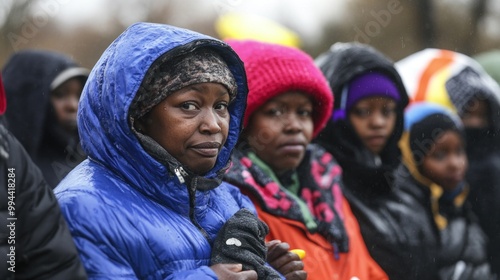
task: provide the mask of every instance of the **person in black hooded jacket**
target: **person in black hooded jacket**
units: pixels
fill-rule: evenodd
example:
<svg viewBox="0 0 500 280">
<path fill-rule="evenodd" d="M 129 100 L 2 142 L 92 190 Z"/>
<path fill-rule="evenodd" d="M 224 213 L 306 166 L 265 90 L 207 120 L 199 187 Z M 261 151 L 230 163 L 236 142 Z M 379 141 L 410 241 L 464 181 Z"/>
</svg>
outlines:
<svg viewBox="0 0 500 280">
<path fill-rule="evenodd" d="M 395 69 L 392 61 L 375 49 L 367 45 L 356 43 L 335 43 L 329 50 L 318 57 L 316 62 L 327 78 L 334 93 L 335 102 L 334 112 L 326 127 L 316 138 L 316 142 L 332 153 L 343 169 L 344 192 L 359 223 L 364 240 L 372 256 L 392 279 L 435 279 L 437 275 L 434 261 L 437 251 L 433 250 L 438 241 L 431 227 L 421 223 L 427 219 L 424 213 L 414 213 L 413 209 L 401 202 L 392 190 L 393 173 L 400 162 L 400 151 L 397 144 L 403 132 L 404 118 L 404 109 L 408 103 L 407 93 L 399 75 Z"/>
<path fill-rule="evenodd" d="M 7 127 L 23 146 L 42 172 L 45 179 L 53 189 L 64 176 L 86 157 L 79 145 L 79 140 L 76 125 L 76 116 L 79 98 L 88 75 L 88 70 L 81 67 L 70 58 L 63 54 L 55 52 L 42 50 L 24 50 L 16 53 L 9 58 L 2 72 L 7 99 L 9 106 L 5 114 Z"/>
<path fill-rule="evenodd" d="M 458 279 L 463 280 L 482 280 L 497 279 L 488 262 L 488 238 L 482 230 L 467 198 L 470 188 L 465 176 L 468 165 L 466 150 L 466 139 L 464 127 L 458 116 L 446 107 L 430 102 L 413 102 L 405 112 L 405 131 L 402 136 L 399 145 L 403 155 L 401 164 L 395 173 L 394 190 L 403 201 L 416 212 L 427 216 L 427 221 L 421 220 L 420 227 L 432 227 L 439 242 L 438 247 L 439 251 L 436 257 L 439 279 L 446 280 Z"/>
<path fill-rule="evenodd" d="M 0 228 L 0 279 L 40 279 L 63 280 L 71 279 L 78 280 L 88 279 L 79 257 L 71 235 L 52 190 L 46 183 L 38 167 L 33 163 L 22 146 L 6 128 L 0 124 L 0 185 L 0 217 L 4 224 Z M 6 106 L 1 77 L 0 78 L 0 116 L 4 113 Z"/>
</svg>

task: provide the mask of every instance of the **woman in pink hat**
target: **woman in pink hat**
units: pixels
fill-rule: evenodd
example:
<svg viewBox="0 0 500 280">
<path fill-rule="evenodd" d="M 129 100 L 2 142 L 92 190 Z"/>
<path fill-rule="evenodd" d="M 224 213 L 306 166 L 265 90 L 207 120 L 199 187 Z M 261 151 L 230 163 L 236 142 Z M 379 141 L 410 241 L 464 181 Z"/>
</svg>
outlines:
<svg viewBox="0 0 500 280">
<path fill-rule="evenodd" d="M 306 251 L 303 268 L 310 279 L 387 279 L 387 275 L 370 256 L 360 233 L 359 226 L 341 190 L 341 169 L 332 156 L 322 148 L 310 142 L 321 130 L 331 115 L 333 104 L 333 97 L 327 82 L 321 72 L 314 64 L 312 58 L 300 50 L 284 46 L 253 41 L 227 41 L 244 62 L 248 80 L 249 91 L 244 119 L 244 127 L 238 148 L 233 154 L 231 168 L 226 172 L 225 180 L 240 187 L 243 192 L 248 195 L 256 206 L 259 217 L 269 225 L 270 232 L 267 238 L 281 240 L 288 243 L 292 249 L 300 248 Z M 305 275 L 290 264 L 290 273 Z M 290 258 L 300 259 L 297 255 L 290 253 Z"/>
</svg>

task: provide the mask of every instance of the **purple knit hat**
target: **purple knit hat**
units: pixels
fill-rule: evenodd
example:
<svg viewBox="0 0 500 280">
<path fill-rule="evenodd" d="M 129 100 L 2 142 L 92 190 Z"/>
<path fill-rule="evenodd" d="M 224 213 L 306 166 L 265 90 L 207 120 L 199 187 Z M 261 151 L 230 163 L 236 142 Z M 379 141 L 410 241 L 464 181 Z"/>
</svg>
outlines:
<svg viewBox="0 0 500 280">
<path fill-rule="evenodd" d="M 369 72 L 360 75 L 351 80 L 350 82 L 344 86 L 341 96 L 340 105 L 339 109 L 335 110 L 332 118 L 335 122 L 340 119 L 345 119 L 348 113 L 355 103 L 364 98 L 379 96 L 394 99 L 396 102 L 400 100 L 400 92 L 395 82 L 388 76 L 379 72 Z"/>
</svg>

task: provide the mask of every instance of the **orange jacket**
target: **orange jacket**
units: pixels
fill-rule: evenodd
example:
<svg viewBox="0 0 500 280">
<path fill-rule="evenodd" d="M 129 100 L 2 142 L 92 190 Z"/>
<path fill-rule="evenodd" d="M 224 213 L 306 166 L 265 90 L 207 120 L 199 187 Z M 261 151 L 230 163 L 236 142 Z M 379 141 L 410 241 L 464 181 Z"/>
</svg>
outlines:
<svg viewBox="0 0 500 280">
<path fill-rule="evenodd" d="M 343 199 L 344 222 L 349 238 L 349 253 L 340 253 L 338 259 L 335 258 L 332 245 L 325 238 L 319 234 L 313 234 L 309 233 L 303 223 L 285 218 L 272 215 L 263 211 L 257 202 L 253 201 L 255 205 L 260 219 L 267 223 L 270 229 L 270 234 L 266 237 L 267 241 L 277 239 L 288 243 L 291 249 L 302 249 L 306 251 L 306 256 L 303 260 L 308 274 L 308 279 L 317 280 L 352 280 L 354 279 L 365 280 L 388 279 L 388 276 L 370 256 L 361 235 L 358 223 L 354 216 L 346 199 Z"/>
</svg>

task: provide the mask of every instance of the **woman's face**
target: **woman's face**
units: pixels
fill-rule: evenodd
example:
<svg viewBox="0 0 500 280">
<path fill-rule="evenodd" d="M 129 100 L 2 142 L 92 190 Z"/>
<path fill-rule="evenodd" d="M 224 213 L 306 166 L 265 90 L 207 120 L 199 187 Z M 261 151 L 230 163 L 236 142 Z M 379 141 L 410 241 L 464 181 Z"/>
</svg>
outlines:
<svg viewBox="0 0 500 280">
<path fill-rule="evenodd" d="M 80 78 L 75 77 L 68 80 L 62 84 L 52 91 L 51 96 L 51 102 L 53 107 L 55 111 L 56 116 L 59 123 L 66 131 L 71 132 L 75 132 L 77 128 L 77 116 L 78 104 L 80 96 L 84 86 Z"/>
<path fill-rule="evenodd" d="M 226 140 L 228 135 L 230 116 L 228 109 L 230 98 L 228 91 L 223 85 L 216 83 L 200 83 L 183 88 L 171 94 L 156 106 L 144 117 L 138 121 L 137 128 L 147 135 L 151 137 L 182 164 L 197 174 L 204 174 L 215 166 L 218 155 Z"/>
<path fill-rule="evenodd" d="M 349 112 L 349 119 L 355 131 L 365 147 L 374 154 L 378 155 L 385 146 L 394 129 L 397 115 L 396 109 L 398 104 L 393 99 L 384 97 L 370 97 L 362 99 L 356 103 L 354 105 Z"/>
<path fill-rule="evenodd" d="M 458 133 L 454 131 L 446 131 L 438 137 L 424 157 L 420 167 L 422 175 L 428 178 L 435 183 L 441 186 L 446 190 L 450 191 L 454 189 L 464 178 L 467 167 L 467 158 L 465 153 L 464 144 Z"/>
<path fill-rule="evenodd" d="M 300 164 L 305 154 L 306 146 L 312 141 L 314 125 L 312 116 L 313 110 L 313 105 L 308 96 L 302 93 L 294 91 L 290 91 L 279 95 L 271 99 L 253 113 L 248 126 L 245 130 L 244 135 L 257 156 L 268 164 L 277 174 L 294 169 Z"/>
</svg>

